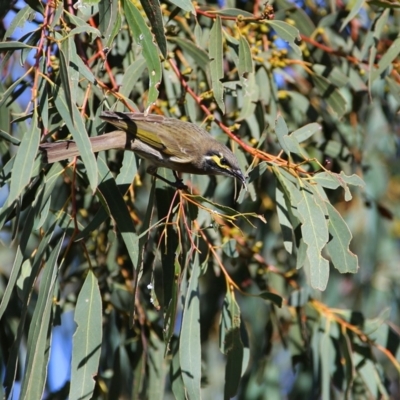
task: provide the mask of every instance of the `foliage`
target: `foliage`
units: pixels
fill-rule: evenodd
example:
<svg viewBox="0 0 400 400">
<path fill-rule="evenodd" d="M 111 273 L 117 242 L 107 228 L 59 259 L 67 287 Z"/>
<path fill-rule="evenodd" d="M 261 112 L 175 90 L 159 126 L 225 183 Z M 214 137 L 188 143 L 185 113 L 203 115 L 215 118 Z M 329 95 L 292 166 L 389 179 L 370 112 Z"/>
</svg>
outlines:
<svg viewBox="0 0 400 400">
<path fill-rule="evenodd" d="M 327 3 L 278 0 L 272 3 L 230 1 L 200 5 L 186 0 L 163 3 L 153 0 L 82 0 L 75 2 L 29 0 L 24 4 L 10 2 L 1 11 L 3 18 L 1 53 L 0 111 L 1 197 L 0 222 L 2 243 L 0 273 L 0 369 L 6 398 L 105 398 L 249 398 L 399 398 L 399 315 L 399 162 L 396 150 L 400 96 L 399 56 L 400 50 L 398 4 L 384 1 Z M 229 144 L 248 177 L 248 190 L 237 191 L 232 179 L 184 175 L 189 191 L 176 191 L 163 182 L 149 177 L 134 153 L 111 150 L 94 155 L 88 137 L 102 134 L 106 128 L 99 116 L 102 109 L 145 110 L 201 124 L 220 140 Z M 38 144 L 69 138 L 76 142 L 81 157 L 49 165 L 43 161 Z M 61 386 L 56 384 L 54 376 L 61 376 Z M 172 171 L 159 171 L 169 179 Z"/>
</svg>

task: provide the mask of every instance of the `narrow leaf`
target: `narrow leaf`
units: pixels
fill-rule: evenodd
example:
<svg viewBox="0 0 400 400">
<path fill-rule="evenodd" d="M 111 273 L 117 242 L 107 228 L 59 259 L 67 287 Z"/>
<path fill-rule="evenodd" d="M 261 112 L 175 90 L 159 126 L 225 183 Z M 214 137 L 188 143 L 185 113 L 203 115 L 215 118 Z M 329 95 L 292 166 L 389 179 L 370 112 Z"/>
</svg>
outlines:
<svg viewBox="0 0 400 400">
<path fill-rule="evenodd" d="M 99 179 L 100 183 L 98 189 L 103 195 L 112 216 L 115 220 L 117 228 L 120 232 L 134 267 L 137 268 L 137 262 L 139 254 L 138 242 L 138 238 L 136 234 L 134 225 L 125 203 L 113 177 L 105 162 L 99 157 L 98 163 Z"/>
<path fill-rule="evenodd" d="M 29 330 L 27 344 L 27 356 L 20 398 L 28 400 L 30 399 L 34 400 L 42 398 L 47 374 L 47 367 L 49 355 L 49 344 L 50 340 L 53 298 L 53 294 L 58 270 L 57 261 L 64 238 L 62 236 L 58 243 L 51 253 L 48 261 L 45 265 L 40 283 L 38 299 L 35 308 Z"/>
<path fill-rule="evenodd" d="M 96 190 L 98 182 L 96 159 L 92 150 L 88 134 L 84 123 L 83 118 L 75 104 L 72 104 L 73 115 L 69 112 L 64 90 L 60 86 L 56 91 L 54 100 L 58 111 L 63 119 L 69 130 L 72 134 L 79 150 L 83 162 L 86 168 L 86 172 L 93 192 Z"/>
<path fill-rule="evenodd" d="M 371 82 L 373 81 L 386 70 L 395 58 L 399 55 L 400 51 L 400 37 L 397 38 L 397 39 L 393 41 L 388 50 L 385 51 L 378 63 L 378 69 L 374 68 L 372 72 L 371 78 Z"/>
<path fill-rule="evenodd" d="M 142 49 L 143 55 L 146 61 L 149 73 L 149 92 L 147 102 L 147 106 L 152 105 L 157 99 L 159 94 L 158 89 L 161 79 L 161 66 L 157 49 L 153 41 L 153 36 L 139 10 L 135 6 L 131 0 L 123 0 L 122 2 L 125 15 L 130 31 L 136 42 Z"/>
<path fill-rule="evenodd" d="M 141 0 L 141 3 L 146 14 L 149 20 L 151 27 L 160 50 L 165 59 L 167 57 L 167 44 L 164 29 L 162 14 L 159 0 Z"/>
<path fill-rule="evenodd" d="M 184 38 L 174 37 L 168 37 L 168 40 L 175 43 L 195 61 L 197 66 L 203 70 L 204 72 L 208 72 L 208 69 L 210 65 L 210 59 L 206 51 L 200 47 L 196 46 L 196 44 L 191 41 Z"/>
<path fill-rule="evenodd" d="M 183 381 L 187 391 L 188 398 L 195 400 L 201 398 L 200 393 L 201 371 L 201 354 L 200 331 L 200 312 L 199 283 L 198 279 L 200 274 L 200 267 L 198 261 L 198 254 L 196 253 L 195 259 L 192 265 L 192 269 L 185 302 L 180 337 L 180 363 Z"/>
<path fill-rule="evenodd" d="M 12 172 L 8 201 L 8 205 L 11 205 L 14 200 L 20 195 L 25 187 L 29 182 L 33 173 L 34 161 L 37 153 L 40 140 L 40 130 L 38 126 L 37 115 L 35 110 L 30 125 L 30 129 L 26 132 L 21 141 L 15 160 L 14 165 L 18 165 L 18 168 L 14 168 Z"/>
<path fill-rule="evenodd" d="M 73 340 L 73 348 L 71 366 L 71 380 L 69 397 L 71 400 L 86 399 L 92 399 L 95 382 L 93 378 L 97 375 L 102 339 L 102 313 L 101 296 L 97 280 L 92 271 L 90 269 L 78 297 L 76 306 L 74 319 L 77 325 Z"/>
<path fill-rule="evenodd" d="M 360 10 L 364 4 L 366 2 L 363 0 L 355 0 L 349 2 L 347 7 L 346 7 L 348 10 L 350 5 L 351 7 L 350 11 L 347 16 L 344 20 L 340 28 L 340 32 L 341 31 L 346 27 L 349 22 L 359 15 Z"/>
<path fill-rule="evenodd" d="M 328 80 L 320 75 L 315 74 L 311 76 L 315 85 L 322 97 L 326 100 L 329 105 L 339 118 L 343 116 L 346 110 L 346 106 L 347 104 L 345 99 L 334 85 Z"/>
<path fill-rule="evenodd" d="M 292 132 L 290 136 L 295 139 L 298 143 L 304 142 L 316 133 L 321 131 L 321 126 L 317 123 L 310 123 L 296 130 L 297 131 Z"/>
<path fill-rule="evenodd" d="M 215 99 L 220 109 L 225 113 L 224 94 L 223 86 L 221 80 L 224 76 L 223 65 L 223 43 L 222 26 L 221 19 L 217 17 L 210 32 L 210 67 L 212 83 L 212 87 Z"/>
</svg>

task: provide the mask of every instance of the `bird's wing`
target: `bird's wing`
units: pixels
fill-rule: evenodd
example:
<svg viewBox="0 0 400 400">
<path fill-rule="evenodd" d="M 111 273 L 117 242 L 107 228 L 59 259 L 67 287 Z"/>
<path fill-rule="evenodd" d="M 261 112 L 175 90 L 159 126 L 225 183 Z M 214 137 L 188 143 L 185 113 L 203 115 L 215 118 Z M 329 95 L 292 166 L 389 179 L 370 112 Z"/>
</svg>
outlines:
<svg viewBox="0 0 400 400">
<path fill-rule="evenodd" d="M 138 127 L 137 132 L 137 139 L 149 146 L 154 148 L 169 157 L 172 162 L 181 163 L 188 163 L 192 162 L 194 157 L 190 154 L 197 154 L 198 150 L 193 147 L 195 146 L 187 145 L 182 146 L 182 142 L 181 131 L 177 135 L 178 130 L 171 119 L 164 119 L 162 123 L 145 120 L 135 120 L 134 121 Z"/>
<path fill-rule="evenodd" d="M 129 131 L 136 136 L 137 139 L 144 144 L 169 157 L 172 162 L 185 164 L 192 162 L 198 154 L 200 143 L 204 140 L 210 140 L 208 133 L 195 125 L 174 119 L 153 114 L 145 115 L 142 113 L 119 113 L 106 111 L 102 113 L 102 118 L 117 127 L 121 129 Z M 184 140 L 186 135 L 195 135 L 197 140 Z"/>
</svg>

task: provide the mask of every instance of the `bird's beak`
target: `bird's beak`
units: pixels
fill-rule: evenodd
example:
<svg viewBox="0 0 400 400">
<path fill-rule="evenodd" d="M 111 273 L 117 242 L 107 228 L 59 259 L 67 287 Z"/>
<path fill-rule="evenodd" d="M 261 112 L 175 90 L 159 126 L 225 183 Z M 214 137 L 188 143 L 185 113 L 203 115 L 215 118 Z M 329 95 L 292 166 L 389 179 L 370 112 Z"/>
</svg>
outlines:
<svg viewBox="0 0 400 400">
<path fill-rule="evenodd" d="M 246 178 L 243 174 L 241 170 L 239 169 L 235 170 L 233 170 L 231 171 L 233 176 L 242 183 L 246 190 L 247 192 Z"/>
</svg>

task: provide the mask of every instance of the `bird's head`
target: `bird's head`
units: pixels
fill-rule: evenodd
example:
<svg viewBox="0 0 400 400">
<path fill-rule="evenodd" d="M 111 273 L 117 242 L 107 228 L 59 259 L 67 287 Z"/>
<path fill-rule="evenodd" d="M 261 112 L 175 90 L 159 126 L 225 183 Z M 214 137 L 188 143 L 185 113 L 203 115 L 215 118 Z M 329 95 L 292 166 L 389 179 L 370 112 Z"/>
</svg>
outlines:
<svg viewBox="0 0 400 400">
<path fill-rule="evenodd" d="M 233 153 L 225 146 L 221 146 L 220 148 L 216 149 L 208 150 L 203 157 L 203 167 L 207 174 L 214 175 L 223 175 L 232 177 L 238 180 L 246 187 L 245 177 L 242 172 L 240 168 L 237 160 Z"/>
</svg>

